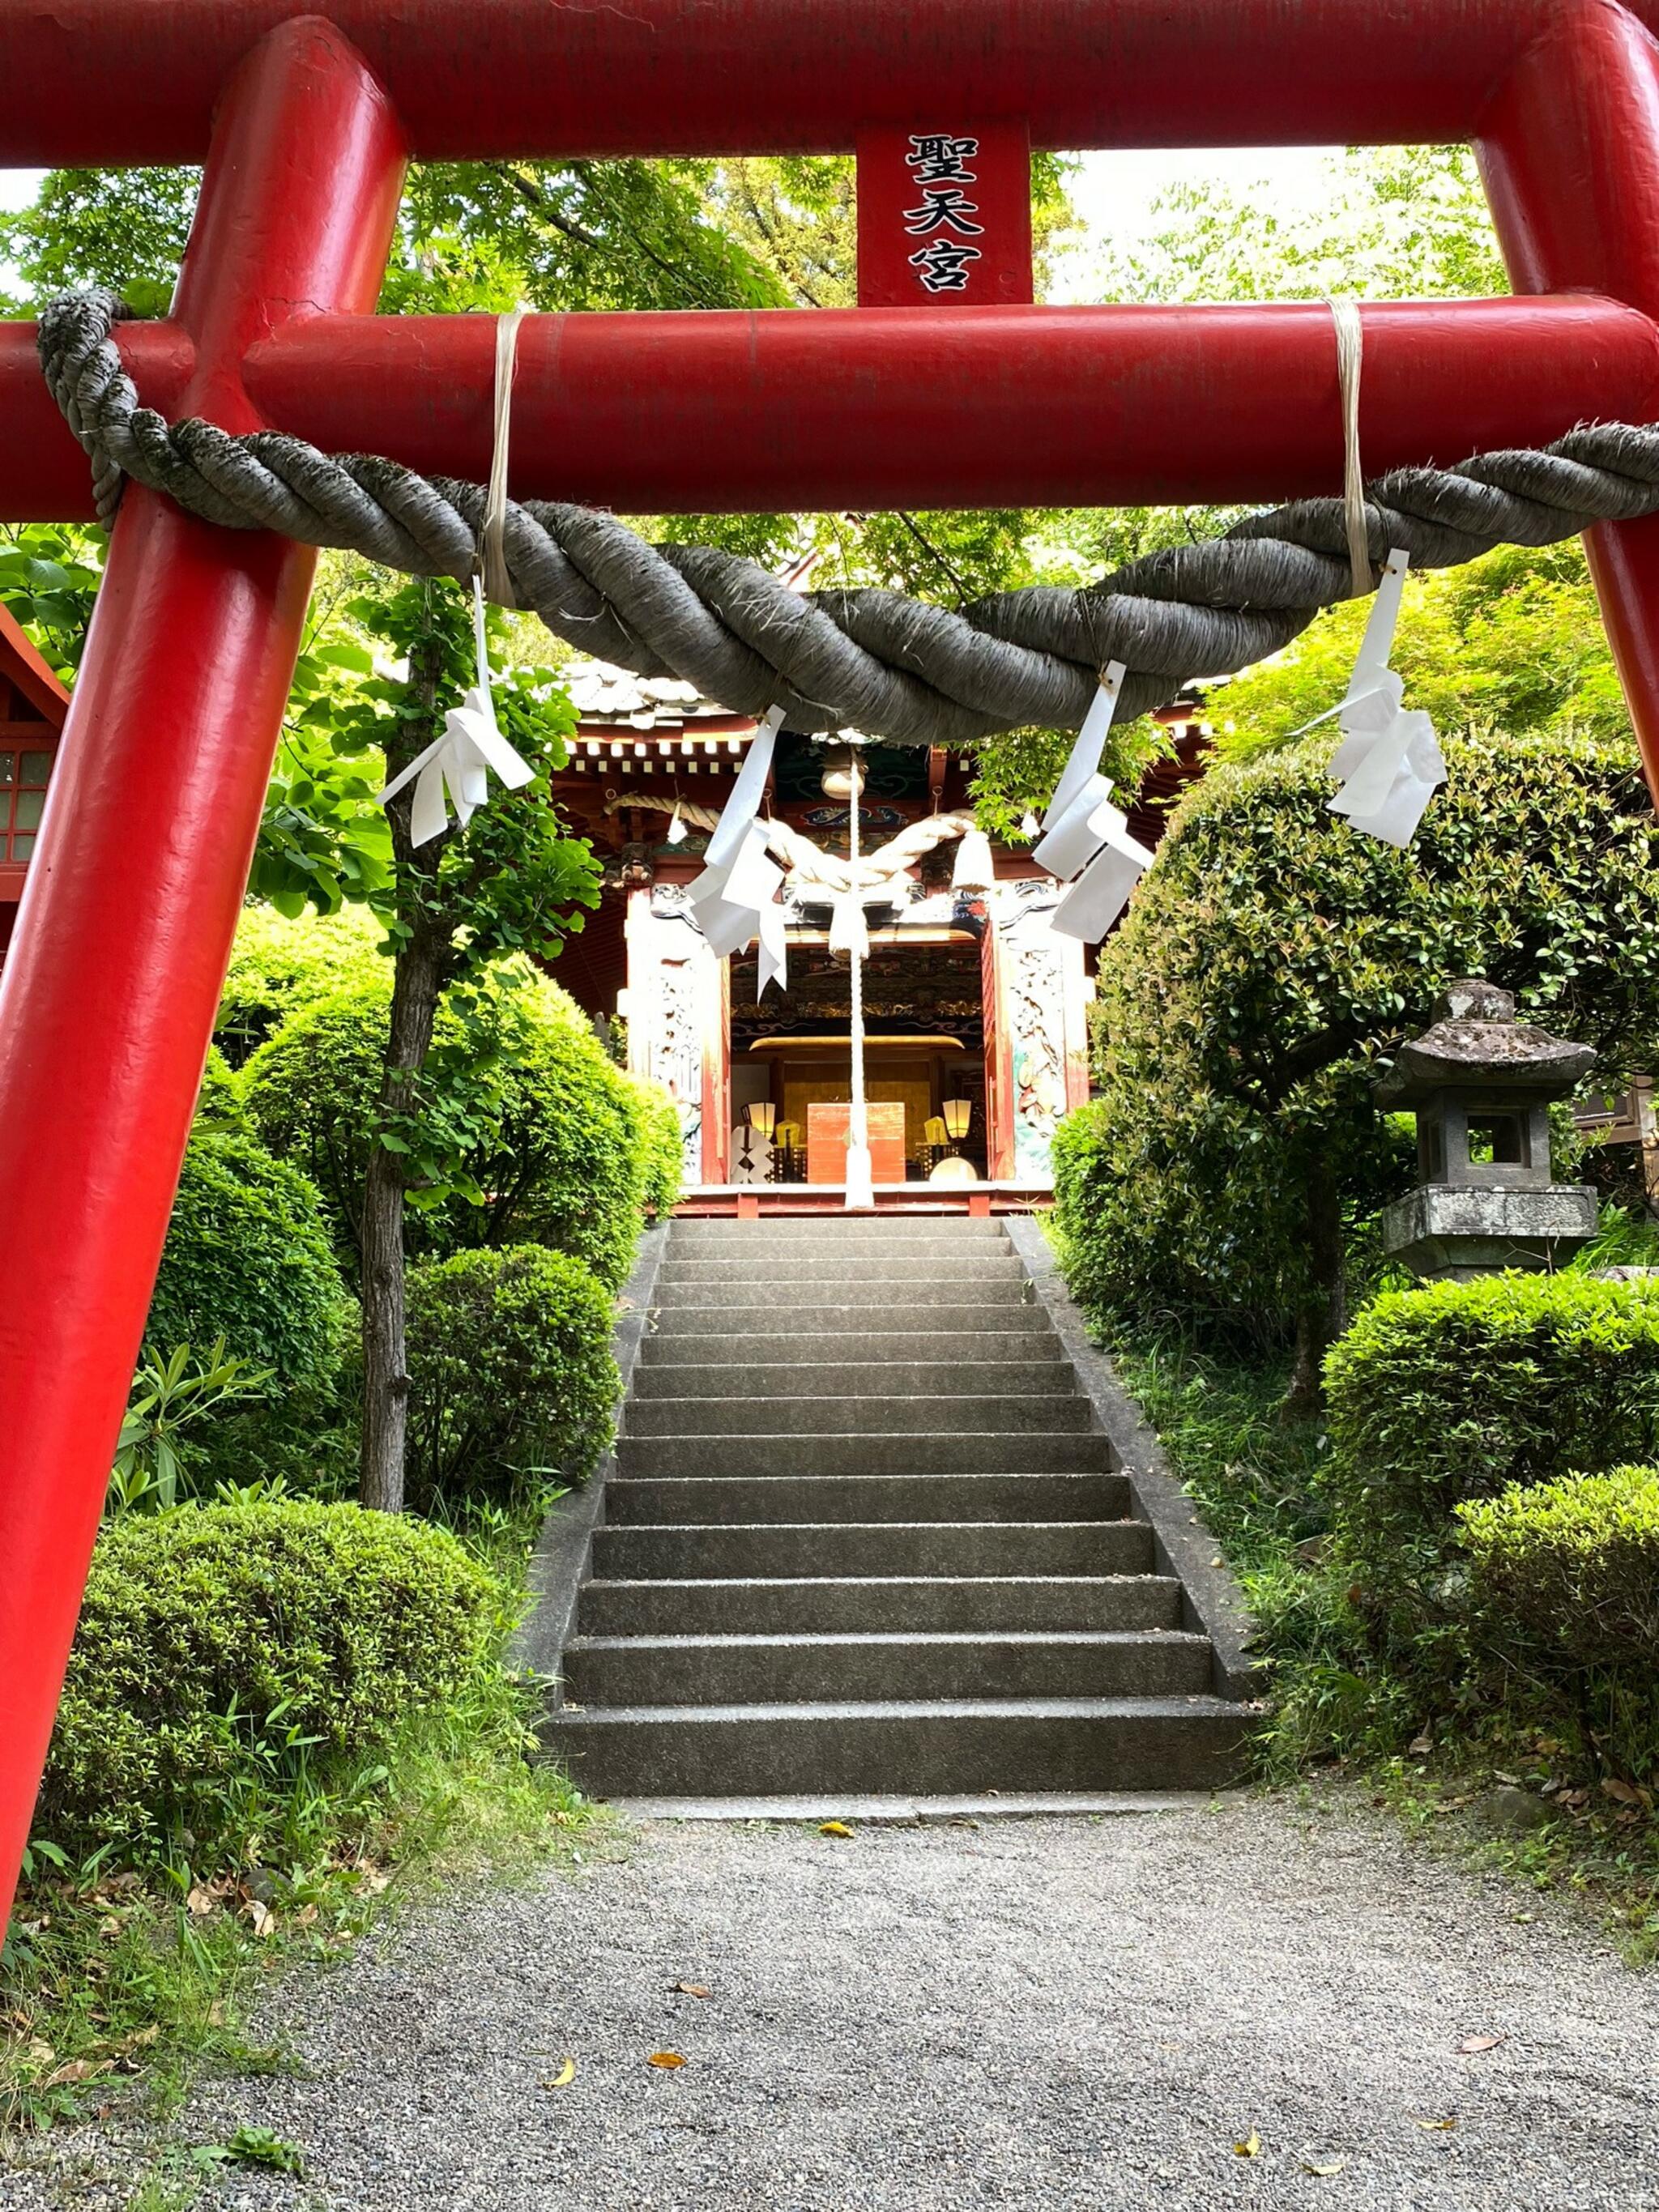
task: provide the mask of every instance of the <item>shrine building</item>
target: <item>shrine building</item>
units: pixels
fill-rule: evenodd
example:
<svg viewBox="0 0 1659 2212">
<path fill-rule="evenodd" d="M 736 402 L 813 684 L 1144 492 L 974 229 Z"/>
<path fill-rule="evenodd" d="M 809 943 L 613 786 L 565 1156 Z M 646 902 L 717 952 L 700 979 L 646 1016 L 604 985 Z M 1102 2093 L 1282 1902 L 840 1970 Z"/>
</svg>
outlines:
<svg viewBox="0 0 1659 2212">
<path fill-rule="evenodd" d="M 69 706 L 68 692 L 3 605 L 0 603 L 0 967 L 3 965 L 45 804 L 46 787 Z"/>
<path fill-rule="evenodd" d="M 830 948 L 832 898 L 810 865 L 784 866 L 789 977 L 757 1002 L 757 951 L 723 963 L 711 953 L 686 897 L 757 726 L 699 697 L 690 685 L 586 662 L 563 672 L 579 715 L 568 768 L 554 777 L 555 795 L 572 829 L 590 839 L 605 865 L 601 905 L 562 951 L 555 973 L 603 1030 L 623 1024 L 629 1066 L 666 1086 L 681 1109 L 688 1207 L 731 1211 L 739 1188 L 757 1183 L 799 1184 L 799 1203 L 840 1204 L 848 1101 L 851 1098 L 850 962 Z M 876 1185 L 974 1188 L 996 1206 L 1027 1204 L 1052 1188 L 1051 1143 L 1057 1121 L 1087 1097 L 1087 1018 L 1096 949 L 1054 931 L 1051 918 L 1066 887 L 1036 866 L 1025 850 L 976 842 L 976 867 L 955 834 L 894 871 L 890 902 L 866 906 L 871 951 L 863 975 L 866 1079 Z M 859 849 L 869 860 L 933 817 L 968 811 L 969 758 L 939 747 L 863 745 Z M 783 730 L 763 817 L 779 820 L 824 854 L 847 857 L 850 814 L 846 749 Z M 1176 750 L 1151 771 L 1129 815 L 1133 835 L 1154 847 L 1176 790 L 1202 771 L 1203 735 L 1189 701 L 1166 711 Z"/>
</svg>

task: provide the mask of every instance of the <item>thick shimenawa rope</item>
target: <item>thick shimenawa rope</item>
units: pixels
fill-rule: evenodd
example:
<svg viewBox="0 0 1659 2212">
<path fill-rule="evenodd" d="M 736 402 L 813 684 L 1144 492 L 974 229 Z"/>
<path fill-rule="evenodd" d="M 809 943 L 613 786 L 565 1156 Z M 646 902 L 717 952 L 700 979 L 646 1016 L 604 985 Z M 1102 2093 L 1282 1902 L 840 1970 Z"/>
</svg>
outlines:
<svg viewBox="0 0 1659 2212">
<path fill-rule="evenodd" d="M 806 733 L 850 727 L 896 743 L 958 745 L 1010 727 L 1078 728 L 1110 660 L 1127 665 L 1121 712 L 1131 716 L 1167 702 L 1188 682 L 1236 672 L 1285 646 L 1325 607 L 1356 595 L 1341 498 L 1300 501 L 1240 522 L 1221 538 L 1149 555 L 1086 588 L 1036 587 L 987 597 L 953 612 L 877 588 L 797 592 L 750 562 L 708 547 L 647 544 L 613 517 L 562 502 L 507 502 L 502 540 L 514 599 L 575 648 L 647 677 L 676 676 L 738 714 L 784 708 L 787 726 Z M 270 528 L 305 544 L 354 551 L 406 574 L 470 577 L 488 501 L 484 487 L 445 477 L 427 479 L 382 457 L 330 455 L 275 431 L 234 436 L 198 418 L 171 423 L 141 404 L 109 335 L 123 308 L 114 295 L 94 291 L 56 299 L 40 316 L 39 350 L 52 392 L 92 461 L 99 514 L 112 520 L 128 477 L 207 520 L 232 528 Z M 1544 450 L 1492 453 L 1450 469 L 1401 469 L 1370 486 L 1364 517 L 1373 569 L 1400 547 L 1418 568 L 1456 566 L 1505 543 L 1545 546 L 1601 521 L 1632 520 L 1659 509 L 1659 428 L 1602 424 L 1577 428 Z"/>
</svg>

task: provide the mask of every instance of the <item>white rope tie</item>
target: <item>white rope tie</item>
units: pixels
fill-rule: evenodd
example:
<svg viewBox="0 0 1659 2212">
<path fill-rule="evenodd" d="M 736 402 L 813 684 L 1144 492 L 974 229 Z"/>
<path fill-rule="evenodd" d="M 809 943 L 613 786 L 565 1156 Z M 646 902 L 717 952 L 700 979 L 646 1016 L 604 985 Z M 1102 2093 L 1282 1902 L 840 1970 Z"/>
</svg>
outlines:
<svg viewBox="0 0 1659 2212">
<path fill-rule="evenodd" d="M 1327 300 L 1335 329 L 1339 382 L 1343 423 L 1345 464 L 1343 504 L 1345 527 L 1355 598 L 1363 597 L 1374 588 L 1375 580 L 1370 562 L 1359 433 L 1359 404 L 1364 348 L 1363 325 L 1357 301 L 1334 297 Z"/>
<path fill-rule="evenodd" d="M 521 302 L 497 318 L 495 333 L 492 457 L 480 534 L 482 576 L 485 595 L 494 603 L 512 608 L 517 605 L 506 557 L 504 534 L 507 501 L 507 484 L 512 399 L 520 327 L 529 309 Z"/>
</svg>

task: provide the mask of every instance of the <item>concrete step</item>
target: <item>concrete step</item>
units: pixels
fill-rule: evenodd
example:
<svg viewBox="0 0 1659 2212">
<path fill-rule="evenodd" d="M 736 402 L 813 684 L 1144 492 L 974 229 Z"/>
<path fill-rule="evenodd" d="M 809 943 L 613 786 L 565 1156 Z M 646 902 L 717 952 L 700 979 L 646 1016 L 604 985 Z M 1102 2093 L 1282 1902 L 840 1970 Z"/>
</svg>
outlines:
<svg viewBox="0 0 1659 2212">
<path fill-rule="evenodd" d="M 863 1328 L 883 1320 L 919 1318 L 946 1327 L 957 1327 L 956 1314 L 992 1310 L 1036 1310 L 1031 1285 L 1025 1278 L 907 1277 L 883 1273 L 808 1282 L 787 1271 L 776 1275 L 737 1277 L 728 1281 L 659 1281 L 654 1303 L 665 1310 L 715 1310 L 733 1316 L 748 1310 L 759 1310 L 800 1327 L 816 1328 L 818 1310 L 833 1308 L 858 1313 Z"/>
<path fill-rule="evenodd" d="M 1093 1418 L 1089 1402 L 1079 1395 L 1042 1392 L 1021 1395 L 817 1395 L 757 1398 L 638 1399 L 629 1403 L 623 1418 L 629 1436 L 671 1438 L 692 1431 L 702 1436 L 768 1434 L 806 1437 L 859 1434 L 887 1437 L 927 1433 L 939 1437 L 998 1431 L 1024 1436 L 1081 1432 L 1088 1429 Z"/>
<path fill-rule="evenodd" d="M 1010 1300 L 999 1285 L 995 1302 L 926 1304 L 924 1328 L 915 1329 L 906 1317 L 919 1311 L 919 1301 L 907 1297 L 895 1305 L 871 1301 L 805 1306 L 799 1300 L 770 1298 L 738 1310 L 727 1303 L 690 1303 L 683 1297 L 656 1310 L 646 1344 L 656 1357 L 669 1340 L 710 1337 L 726 1341 L 727 1354 L 785 1334 L 821 1345 L 828 1339 L 853 1338 L 909 1346 L 920 1338 L 927 1344 L 952 1344 L 963 1336 L 1005 1336 L 1009 1342 L 1036 1334 L 1046 1342 L 1055 1341 L 1041 1307 L 1031 1301 Z M 902 1332 L 887 1337 L 879 1326 L 886 1317 L 906 1325 Z M 829 1356 L 842 1355 L 833 1346 Z"/>
<path fill-rule="evenodd" d="M 723 1526 L 606 1525 L 593 1533 L 593 1573 L 598 1579 L 619 1581 L 754 1578 L 783 1580 L 884 1577 L 1103 1577 L 1149 1574 L 1153 1565 L 1151 1528 L 1139 1522 L 1108 1521 L 1006 1525 L 930 1522 Z"/>
<path fill-rule="evenodd" d="M 1175 1577 L 1151 1575 L 957 1577 L 928 1578 L 893 1575 L 830 1580 L 816 1578 L 591 1581 L 580 1597 L 579 1631 L 587 1636 L 868 1633 L 897 1631 L 985 1633 L 1016 1630 L 1109 1629 L 1124 1631 L 1176 1628 L 1180 1621 L 1181 1587 Z"/>
<path fill-rule="evenodd" d="M 957 1523 L 1118 1520 L 1132 1504 L 1127 1478 L 1115 1474 L 839 1474 L 811 1477 L 781 1472 L 753 1477 L 612 1478 L 606 1489 L 606 1521 L 612 1525 L 647 1524 L 739 1525 L 933 1521 Z"/>
<path fill-rule="evenodd" d="M 725 1329 L 690 1330 L 681 1326 L 662 1326 L 671 1316 L 659 1316 L 659 1327 L 643 1339 L 634 1387 L 644 1395 L 644 1374 L 665 1367 L 713 1372 L 746 1372 L 757 1366 L 773 1366 L 821 1375 L 827 1370 L 835 1389 L 846 1387 L 842 1370 L 880 1370 L 889 1365 L 968 1365 L 976 1369 L 994 1363 L 999 1380 L 1007 1373 L 1003 1364 L 1060 1364 L 1069 1373 L 1057 1336 L 1033 1327 L 1024 1313 L 1008 1316 L 1008 1326 L 942 1333 L 823 1330 L 819 1333 L 732 1334 Z"/>
<path fill-rule="evenodd" d="M 799 1256 L 758 1251 L 752 1255 L 677 1257 L 671 1248 L 659 1273 L 658 1282 L 662 1288 L 695 1284 L 732 1285 L 773 1282 L 816 1287 L 823 1285 L 860 1285 L 869 1281 L 963 1284 L 1024 1281 L 1026 1270 L 1018 1253 L 967 1249 L 947 1258 L 897 1251 L 865 1255 L 836 1252 Z"/>
<path fill-rule="evenodd" d="M 596 1796 L 877 1793 L 898 1790 L 914 1796 L 991 1790 L 1221 1789 L 1238 1778 L 1250 1717 L 1239 1705 L 1196 1693 L 1193 1697 L 938 1700 L 819 1705 L 635 1706 L 550 1713 L 539 1729 L 543 1748 L 565 1764 L 581 1788 Z"/>
<path fill-rule="evenodd" d="M 954 1432 L 879 1434 L 855 1431 L 806 1435 L 775 1431 L 740 1434 L 704 1432 L 660 1437 L 623 1435 L 616 1445 L 617 1472 L 623 1477 L 809 1475 L 1085 1473 L 1110 1471 L 1115 1462 L 1109 1441 L 1100 1433 Z"/>
<path fill-rule="evenodd" d="M 641 1400 L 745 1400 L 772 1404 L 782 1399 L 817 1398 L 830 1401 L 850 1391 L 882 1399 L 898 1396 L 954 1397 L 984 1393 L 1054 1396 L 1075 1394 L 1075 1374 L 1070 1362 L 1061 1358 L 1024 1360 L 988 1358 L 933 1363 L 882 1360 L 872 1362 L 825 1360 L 793 1364 L 741 1356 L 722 1364 L 655 1361 L 635 1370 L 632 1415 Z M 701 1424 L 688 1408 L 684 1425 L 695 1428 Z"/>
<path fill-rule="evenodd" d="M 579 1638 L 568 1648 L 562 1662 L 565 1695 L 584 1707 L 654 1705 L 710 1705 L 887 1700 L 1170 1697 L 1209 1691 L 1213 1660 L 1207 1637 L 1177 1632 L 1090 1632 L 677 1636 Z"/>
<path fill-rule="evenodd" d="M 793 1262 L 820 1258 L 855 1258 L 864 1261 L 890 1258 L 928 1258 L 947 1265 L 980 1255 L 993 1256 L 1012 1253 L 1013 1248 L 999 1224 L 988 1223 L 989 1235 L 944 1233 L 908 1227 L 860 1232 L 850 1230 L 833 1239 L 811 1235 L 801 1236 L 769 1229 L 757 1236 L 751 1230 L 690 1237 L 678 1224 L 669 1237 L 665 1258 L 678 1264 L 692 1261 L 765 1259 Z"/>
<path fill-rule="evenodd" d="M 669 1243 L 672 1252 L 769 1248 L 831 1247 L 836 1249 L 914 1244 L 956 1246 L 965 1243 L 1008 1244 L 1006 1225 L 995 1218 L 940 1216 L 840 1218 L 830 1216 L 787 1218 L 753 1221 L 677 1219 L 672 1225 Z"/>
</svg>

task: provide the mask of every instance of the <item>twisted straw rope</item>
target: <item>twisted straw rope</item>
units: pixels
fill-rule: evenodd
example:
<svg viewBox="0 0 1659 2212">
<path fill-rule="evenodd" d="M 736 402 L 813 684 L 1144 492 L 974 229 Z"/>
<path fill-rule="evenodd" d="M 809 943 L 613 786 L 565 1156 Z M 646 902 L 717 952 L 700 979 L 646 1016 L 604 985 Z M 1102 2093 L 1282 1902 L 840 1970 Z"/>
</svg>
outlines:
<svg viewBox="0 0 1659 2212">
<path fill-rule="evenodd" d="M 1239 523 L 1221 538 L 1151 555 L 1083 589 L 1037 586 L 984 598 L 955 613 L 878 588 L 796 592 L 750 562 L 709 547 L 647 544 L 613 517 L 562 502 L 507 501 L 502 538 L 513 598 L 572 647 L 644 676 L 680 678 L 731 711 L 758 715 L 781 704 L 788 727 L 807 733 L 849 727 L 897 743 L 960 745 L 1001 729 L 1079 726 L 1109 661 L 1127 665 L 1121 711 L 1126 719 L 1167 702 L 1189 680 L 1233 673 L 1282 648 L 1325 607 L 1356 595 L 1343 501 L 1301 501 Z M 108 292 L 59 297 L 41 314 L 38 349 L 52 392 L 92 461 L 99 515 L 112 520 L 127 477 L 223 527 L 271 529 L 303 543 L 356 552 L 400 572 L 465 579 L 473 573 L 488 494 L 479 484 L 420 476 L 381 456 L 333 456 L 275 431 L 234 436 L 198 418 L 171 423 L 141 404 L 110 337 L 122 304 Z M 1599 522 L 1632 520 L 1659 509 L 1659 429 L 1605 424 L 1577 428 L 1544 450 L 1492 453 L 1451 470 L 1401 469 L 1371 485 L 1363 513 L 1373 570 L 1397 546 L 1420 568 L 1462 564 L 1504 542 L 1540 547 Z"/>
</svg>

